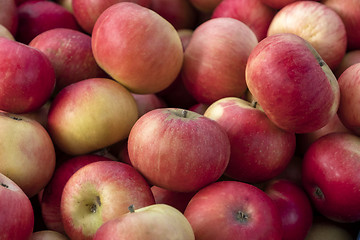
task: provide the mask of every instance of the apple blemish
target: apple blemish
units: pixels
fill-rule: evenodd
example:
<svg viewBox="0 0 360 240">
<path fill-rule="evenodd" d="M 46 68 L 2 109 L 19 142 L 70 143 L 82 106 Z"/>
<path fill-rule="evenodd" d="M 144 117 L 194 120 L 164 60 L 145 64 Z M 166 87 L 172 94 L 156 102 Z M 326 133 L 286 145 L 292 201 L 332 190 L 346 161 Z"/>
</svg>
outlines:
<svg viewBox="0 0 360 240">
<path fill-rule="evenodd" d="M 236 217 L 236 218 L 239 222 L 244 223 L 248 222 L 249 216 L 249 215 L 240 210 L 238 212 L 237 210 Z"/>
</svg>

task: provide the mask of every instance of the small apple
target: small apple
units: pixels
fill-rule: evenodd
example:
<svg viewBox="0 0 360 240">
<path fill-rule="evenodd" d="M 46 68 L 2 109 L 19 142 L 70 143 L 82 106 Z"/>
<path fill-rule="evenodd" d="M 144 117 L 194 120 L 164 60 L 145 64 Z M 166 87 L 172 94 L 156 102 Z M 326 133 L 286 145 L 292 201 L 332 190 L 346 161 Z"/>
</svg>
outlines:
<svg viewBox="0 0 360 240">
<path fill-rule="evenodd" d="M 69 238 L 65 235 L 56 231 L 50 230 L 38 230 L 40 231 L 33 232 L 29 240 L 69 240 Z"/>
</svg>

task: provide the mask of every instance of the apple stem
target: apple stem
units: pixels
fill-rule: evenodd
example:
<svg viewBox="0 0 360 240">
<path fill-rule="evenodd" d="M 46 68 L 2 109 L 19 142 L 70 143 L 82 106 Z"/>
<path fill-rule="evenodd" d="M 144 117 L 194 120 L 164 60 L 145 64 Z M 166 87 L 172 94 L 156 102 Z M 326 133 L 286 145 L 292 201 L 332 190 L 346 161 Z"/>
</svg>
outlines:
<svg viewBox="0 0 360 240">
<path fill-rule="evenodd" d="M 256 108 L 258 103 L 256 100 L 254 100 L 251 102 L 251 106 L 254 108 Z"/>
<path fill-rule="evenodd" d="M 134 205 L 132 203 L 128 208 L 128 210 L 131 212 L 129 213 L 134 213 L 135 211 Z"/>
<path fill-rule="evenodd" d="M 2 187 L 9 188 L 9 186 L 3 183 L 0 184 Z"/>
<path fill-rule="evenodd" d="M 247 214 L 239 210 L 236 215 L 236 219 L 241 222 L 247 222 L 249 217 Z"/>
<path fill-rule="evenodd" d="M 186 110 L 182 110 L 182 115 L 185 119 L 187 116 L 188 111 Z"/>
</svg>

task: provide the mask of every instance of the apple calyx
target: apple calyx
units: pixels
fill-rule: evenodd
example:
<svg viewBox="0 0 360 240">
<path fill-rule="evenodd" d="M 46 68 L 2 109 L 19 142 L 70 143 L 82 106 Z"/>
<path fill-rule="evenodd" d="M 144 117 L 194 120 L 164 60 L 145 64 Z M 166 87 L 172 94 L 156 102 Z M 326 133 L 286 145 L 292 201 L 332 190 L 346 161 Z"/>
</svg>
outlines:
<svg viewBox="0 0 360 240">
<path fill-rule="evenodd" d="M 249 215 L 244 212 L 240 210 L 238 212 L 237 210 L 236 216 L 236 220 L 242 223 L 246 223 L 248 221 L 249 217 Z"/>
<path fill-rule="evenodd" d="M 323 193 L 319 187 L 317 187 L 319 186 L 315 187 L 314 194 L 315 198 L 322 200 L 326 199 L 325 198 L 324 194 Z"/>
<path fill-rule="evenodd" d="M 133 204 L 131 204 L 128 208 L 128 209 L 130 213 L 134 213 L 135 212 L 135 208 Z"/>
<path fill-rule="evenodd" d="M 100 207 L 101 205 L 100 197 L 98 196 L 96 196 L 96 200 L 95 203 L 90 204 L 86 204 L 86 206 L 89 206 L 89 209 L 91 213 L 96 213 L 98 206 Z"/>
<path fill-rule="evenodd" d="M 1 186 L 7 188 L 8 190 L 9 186 L 3 183 L 0 183 Z"/>
</svg>

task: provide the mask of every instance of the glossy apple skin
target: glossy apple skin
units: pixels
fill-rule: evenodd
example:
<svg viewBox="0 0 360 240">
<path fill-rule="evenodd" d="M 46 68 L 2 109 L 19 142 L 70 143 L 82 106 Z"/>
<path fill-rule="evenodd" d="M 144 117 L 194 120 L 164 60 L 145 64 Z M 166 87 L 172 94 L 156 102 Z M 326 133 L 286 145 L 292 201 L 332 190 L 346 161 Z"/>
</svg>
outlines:
<svg viewBox="0 0 360 240">
<path fill-rule="evenodd" d="M 191 225 L 194 231 L 196 240 L 213 240 L 222 239 L 226 240 L 241 239 L 282 239 L 283 232 L 281 220 L 278 210 L 275 204 L 267 194 L 255 186 L 243 182 L 235 181 L 219 181 L 199 190 L 190 201 L 184 213 Z"/>
<path fill-rule="evenodd" d="M 358 113 L 359 105 L 357 104 L 360 100 L 359 92 L 360 90 L 360 62 L 351 66 L 347 69 L 341 75 L 338 79 L 339 86 L 340 90 L 340 103 L 338 111 L 339 118 L 344 125 L 346 127 L 352 131 L 357 135 L 360 135 L 360 116 Z"/>
<path fill-rule="evenodd" d="M 227 134 L 218 123 L 197 113 L 187 110 L 172 108 L 162 108 L 153 110 L 147 113 L 137 120 L 130 132 L 128 140 L 128 152 L 131 163 L 150 183 L 173 191 L 184 192 L 190 192 L 195 191 L 219 179 L 223 173 L 229 161 L 230 153 L 230 143 Z"/>
<path fill-rule="evenodd" d="M 106 222 L 99 228 L 94 237 L 93 240 L 100 240 L 104 239 L 111 240 L 140 240 L 144 239 L 151 240 L 166 239 L 189 240 L 195 240 L 195 236 L 190 224 L 183 214 L 175 208 L 165 204 L 155 204 L 141 208 L 123 215 L 116 219 Z"/>
<path fill-rule="evenodd" d="M 245 80 L 245 69 L 248 58 L 251 52 L 258 43 L 256 36 L 250 28 L 242 22 L 232 18 L 214 18 L 203 23 L 195 29 L 184 54 L 184 62 L 181 73 L 184 84 L 186 88 L 195 99 L 200 103 L 210 104 L 224 97 L 239 97 L 244 94 L 247 88 Z"/>
<path fill-rule="evenodd" d="M 181 70 L 183 59 L 183 50 L 180 38 L 175 28 L 166 20 L 158 14 L 151 10 L 134 3 L 128 2 L 122 2 L 111 6 L 104 11 L 97 20 L 92 33 L 92 46 L 94 56 L 100 67 L 113 78 L 128 88 L 131 92 L 143 94 L 156 93 L 168 87 L 175 79 Z"/>
<path fill-rule="evenodd" d="M 276 13 L 276 11 L 263 3 L 261 0 L 223 0 L 214 10 L 210 18 L 227 17 L 234 18 L 246 24 L 255 34 L 259 42 L 266 37 L 269 26 L 272 20 Z"/>
<path fill-rule="evenodd" d="M 21 240 L 28 239 L 31 235 L 33 230 L 34 224 L 34 214 L 32 206 L 30 201 L 26 194 L 22 190 L 15 182 L 1 173 L 0 174 L 0 222 L 1 226 L 0 239 L 4 239 Z"/>
<path fill-rule="evenodd" d="M 33 232 L 29 240 L 69 240 L 69 238 L 65 235 L 56 231 L 50 230 L 38 230 L 40 231 Z"/>
<path fill-rule="evenodd" d="M 336 113 L 339 105 L 340 93 L 337 80 L 330 69 L 326 64 L 310 45 L 310 44 L 300 37 L 294 34 L 288 33 L 283 33 L 270 36 L 266 38 L 257 45 L 250 55 L 248 61 L 246 69 L 246 82 L 249 90 L 260 105 L 266 114 L 276 125 L 285 130 L 290 132 L 301 133 L 312 132 L 326 125 L 331 117 Z"/>
<path fill-rule="evenodd" d="M 91 34 L 94 26 L 97 20 L 102 13 L 109 7 L 115 4 L 123 2 L 130 2 L 138 4 L 141 6 L 149 8 L 151 5 L 152 0 L 126 0 L 128 1 L 122 0 L 72 0 L 72 7 L 73 13 L 77 21 L 81 27 L 86 33 Z"/>
<path fill-rule="evenodd" d="M 276 13 L 268 29 L 268 36 L 279 33 L 293 33 L 307 40 L 316 50 L 331 69 L 335 70 L 340 63 L 346 52 L 347 46 L 346 28 L 341 18 L 334 10 L 320 2 L 312 1 L 297 1 L 286 6 Z M 328 51 L 330 47 L 332 50 Z"/>
<path fill-rule="evenodd" d="M 55 71 L 56 77 L 56 84 L 54 94 L 57 94 L 60 90 L 66 86 L 84 79 L 107 77 L 107 74 L 97 65 L 92 52 L 91 41 L 91 37 L 77 30 L 66 28 L 55 28 L 41 33 L 34 38 L 28 45 L 38 49 L 46 55 L 50 61 Z"/>
<path fill-rule="evenodd" d="M 278 179 L 269 183 L 266 188 L 265 192 L 275 203 L 279 210 L 281 217 L 283 227 L 284 231 L 283 240 L 304 240 L 313 222 L 313 211 L 312 206 L 308 197 L 302 188 L 294 183 L 288 180 L 284 179 Z"/>
<path fill-rule="evenodd" d="M 92 152 L 111 145 L 128 137 L 131 128 L 138 118 L 138 112 L 136 103 L 130 92 L 120 84 L 110 79 L 104 78 L 92 78 L 83 80 L 65 87 L 57 94 L 50 107 L 48 115 L 48 130 L 55 144 L 64 152 L 71 155 L 79 155 Z"/>
<path fill-rule="evenodd" d="M 0 172 L 13 180 L 26 194 L 29 198 L 35 195 L 43 189 L 50 180 L 55 168 L 55 151 L 53 143 L 48 133 L 42 125 L 35 120 L 4 112 L 0 112 L 0 137 L 1 141 L 0 148 Z"/>
<path fill-rule="evenodd" d="M 342 73 L 349 67 L 354 64 L 359 63 L 360 63 L 360 49 L 358 50 L 350 50 L 346 52 L 342 60 L 334 72 L 335 75 L 338 79 Z"/>
<path fill-rule="evenodd" d="M 64 188 L 61 200 L 61 215 L 65 231 L 70 239 L 92 239 L 97 229 L 106 222 L 128 212 L 128 207 L 133 204 L 136 209 L 150 205 L 155 203 L 150 187 L 144 178 L 132 167 L 127 164 L 110 160 L 112 161 L 99 161 L 88 164 L 77 171 L 70 177 Z"/>
<path fill-rule="evenodd" d="M 4 26 L 12 35 L 15 35 L 17 31 L 18 25 L 19 20 L 17 12 L 17 8 L 15 0 L 3 0 L 1 4 L 0 13 L 0 24 Z"/>
<path fill-rule="evenodd" d="M 251 105 L 251 103 L 239 98 L 227 97 L 219 100 L 210 105 L 203 115 L 215 121 L 224 128 L 230 140 L 231 148 L 231 153 L 229 163 L 225 172 L 226 175 L 236 180 L 251 183 L 256 183 L 269 180 L 282 172 L 286 167 L 294 155 L 296 144 L 296 139 L 294 133 L 284 131 L 273 124 L 263 111 Z"/>
<path fill-rule="evenodd" d="M 50 97 L 56 82 L 54 70 L 47 56 L 38 50 L 21 43 L 2 37 L 0 40 L 0 55 L 2 56 L 0 70 L 0 109 L 8 112 L 17 113 L 23 113 L 33 111 L 41 107 Z"/>
<path fill-rule="evenodd" d="M 303 161 L 302 172 L 302 179 L 303 185 L 317 211 L 330 219 L 340 222 L 355 222 L 360 220 L 360 207 L 358 203 L 360 200 L 360 178 L 359 174 L 360 164 L 360 157 L 359 152 L 360 140 L 358 136 L 347 133 L 331 133 L 320 138 L 311 145 L 305 154 Z"/>
<path fill-rule="evenodd" d="M 82 155 L 81 156 L 73 157 L 59 164 L 59 165 L 55 170 L 51 180 L 45 187 L 43 191 L 42 196 L 40 203 L 41 208 L 41 212 L 44 223 L 48 229 L 61 233 L 65 234 L 63 224 L 61 218 L 61 214 L 60 209 L 62 192 L 66 183 L 73 174 L 82 167 L 92 162 L 110 160 L 109 158 L 90 154 Z"/>
</svg>

